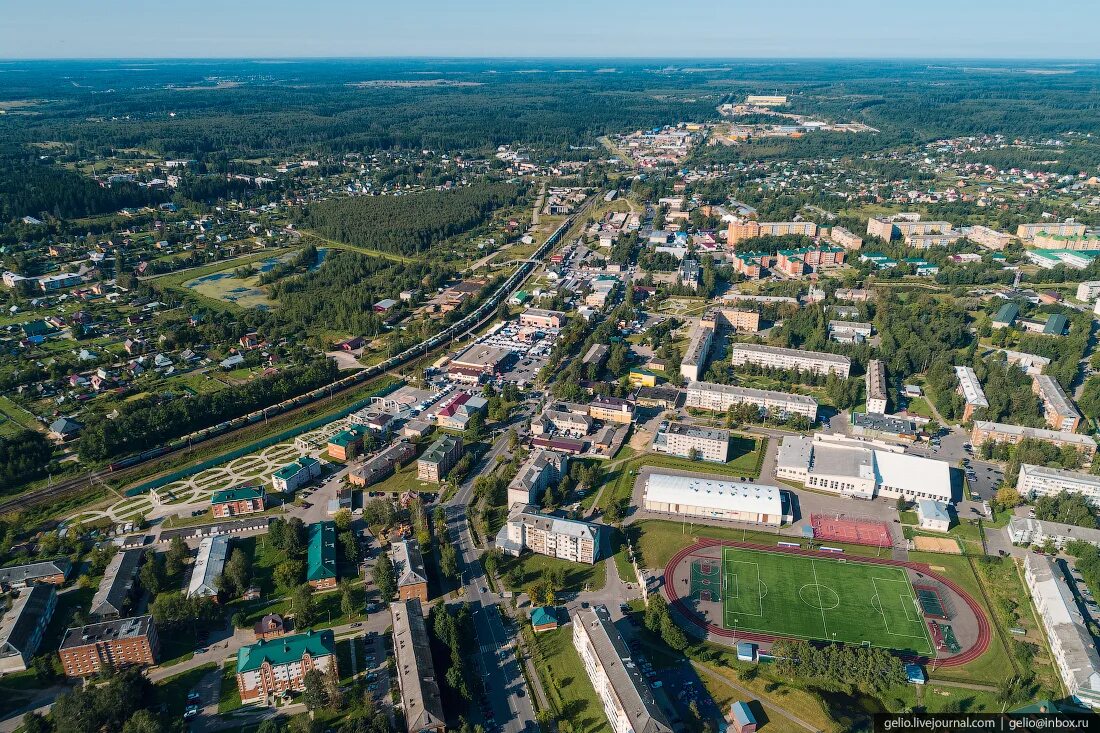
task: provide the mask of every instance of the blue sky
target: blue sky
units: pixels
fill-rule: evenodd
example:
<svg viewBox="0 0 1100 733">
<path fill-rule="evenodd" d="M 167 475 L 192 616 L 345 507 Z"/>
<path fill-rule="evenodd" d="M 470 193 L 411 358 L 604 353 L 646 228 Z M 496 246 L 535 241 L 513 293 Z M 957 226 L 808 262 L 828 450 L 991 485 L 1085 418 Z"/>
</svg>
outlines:
<svg viewBox="0 0 1100 733">
<path fill-rule="evenodd" d="M 483 57 L 671 57 L 742 58 L 746 57 L 1097 58 L 1100 54 L 1094 31 L 1100 26 L 1100 0 L 633 0 L 613 2 L 602 0 L 297 0 L 14 0 L 5 3 L 0 20 L 0 58 L 466 56 Z"/>
</svg>

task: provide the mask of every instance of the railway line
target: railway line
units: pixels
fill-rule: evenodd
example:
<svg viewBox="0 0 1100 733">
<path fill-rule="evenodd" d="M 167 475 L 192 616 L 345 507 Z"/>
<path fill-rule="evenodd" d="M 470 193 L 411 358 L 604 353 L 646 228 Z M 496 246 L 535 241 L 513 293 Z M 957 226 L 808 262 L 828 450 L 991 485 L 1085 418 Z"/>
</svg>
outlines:
<svg viewBox="0 0 1100 733">
<path fill-rule="evenodd" d="M 592 196 L 571 216 L 565 220 L 529 258 L 520 262 L 519 266 L 492 295 L 474 311 L 430 338 L 382 362 L 301 395 L 175 439 L 165 445 L 128 456 L 111 463 L 105 468 L 0 501 L 0 513 L 38 505 L 70 495 L 108 477 L 117 479 L 125 476 L 129 470 L 154 460 L 195 446 L 201 443 L 305 406 L 371 380 L 470 334 L 494 316 L 499 305 L 514 293 L 533 272 L 535 268 L 598 196 Z"/>
</svg>

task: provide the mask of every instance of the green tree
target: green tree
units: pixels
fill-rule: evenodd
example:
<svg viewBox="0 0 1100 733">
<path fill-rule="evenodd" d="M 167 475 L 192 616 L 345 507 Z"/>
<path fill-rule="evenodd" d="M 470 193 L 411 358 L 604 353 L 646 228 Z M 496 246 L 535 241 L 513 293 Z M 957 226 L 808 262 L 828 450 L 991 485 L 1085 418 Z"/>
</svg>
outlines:
<svg viewBox="0 0 1100 733">
<path fill-rule="evenodd" d="M 296 629 L 303 630 L 312 626 L 316 619 L 316 611 L 313 587 L 307 583 L 303 583 L 294 590 L 291 600 L 291 610 L 294 616 Z"/>
<path fill-rule="evenodd" d="M 326 692 L 324 676 L 318 669 L 312 669 L 306 673 L 303 679 L 304 687 L 304 701 L 308 709 L 312 711 L 324 708 L 328 705 L 328 696 Z"/>
<path fill-rule="evenodd" d="M 285 591 L 295 588 L 301 583 L 304 576 L 305 566 L 303 562 L 299 560 L 286 560 L 276 565 L 273 574 L 273 578 L 276 585 Z"/>
<path fill-rule="evenodd" d="M 356 615 L 357 609 L 354 596 L 353 585 L 349 580 L 344 580 L 339 583 L 341 611 L 342 615 L 346 618 L 350 618 Z"/>
<path fill-rule="evenodd" d="M 373 569 L 372 576 L 381 598 L 385 602 L 391 602 L 395 596 L 397 588 L 397 580 L 394 566 L 388 554 L 383 553 L 378 559 Z"/>
</svg>

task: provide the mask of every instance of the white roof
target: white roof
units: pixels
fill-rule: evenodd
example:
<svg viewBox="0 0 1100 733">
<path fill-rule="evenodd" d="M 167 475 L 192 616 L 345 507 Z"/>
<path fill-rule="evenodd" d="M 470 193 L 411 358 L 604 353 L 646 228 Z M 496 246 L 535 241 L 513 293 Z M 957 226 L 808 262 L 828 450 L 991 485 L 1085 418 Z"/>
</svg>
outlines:
<svg viewBox="0 0 1100 733">
<path fill-rule="evenodd" d="M 1054 479 L 1064 484 L 1075 484 L 1081 486 L 1100 487 L 1100 476 L 1051 467 L 1025 463 L 1020 465 L 1020 478 L 1031 477 Z"/>
<path fill-rule="evenodd" d="M 775 515 L 782 515 L 782 502 L 779 488 L 775 486 L 694 477 L 659 474 L 651 474 L 648 478 L 645 490 L 645 498 L 653 502 L 698 506 L 731 511 Z"/>
<path fill-rule="evenodd" d="M 216 577 L 223 571 L 227 557 L 228 551 L 229 537 L 222 535 L 201 539 L 189 586 L 187 596 L 210 596 L 218 594 L 215 584 Z"/>
<path fill-rule="evenodd" d="M 909 492 L 930 494 L 946 502 L 950 502 L 952 495 L 951 488 L 950 467 L 947 462 L 911 455 L 879 450 L 874 450 L 876 469 L 880 485 Z"/>
<path fill-rule="evenodd" d="M 955 366 L 955 371 L 966 402 L 977 407 L 988 407 L 989 404 L 976 374 L 972 368 L 967 366 Z"/>
</svg>

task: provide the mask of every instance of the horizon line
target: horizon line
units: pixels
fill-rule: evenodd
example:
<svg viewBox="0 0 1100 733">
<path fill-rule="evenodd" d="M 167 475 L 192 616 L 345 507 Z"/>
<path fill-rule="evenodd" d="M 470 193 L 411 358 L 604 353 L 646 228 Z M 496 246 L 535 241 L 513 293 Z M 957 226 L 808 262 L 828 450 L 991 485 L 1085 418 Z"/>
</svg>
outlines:
<svg viewBox="0 0 1100 733">
<path fill-rule="evenodd" d="M 856 55 L 834 56 L 774 56 L 770 55 L 752 56 L 658 56 L 651 55 L 579 56 L 507 55 L 493 56 L 471 55 L 350 55 L 322 56 L 272 56 L 254 55 L 232 56 L 50 56 L 0 57 L 0 63 L 40 62 L 125 61 L 383 61 L 387 60 L 460 61 L 639 61 L 742 62 L 777 61 L 904 61 L 908 62 L 925 61 L 951 62 L 976 61 L 999 62 L 1028 62 L 1054 64 L 1076 63 L 1095 64 L 1100 62 L 1100 55 L 1093 57 L 970 56 L 934 56 L 916 55 L 890 56 Z"/>
</svg>

